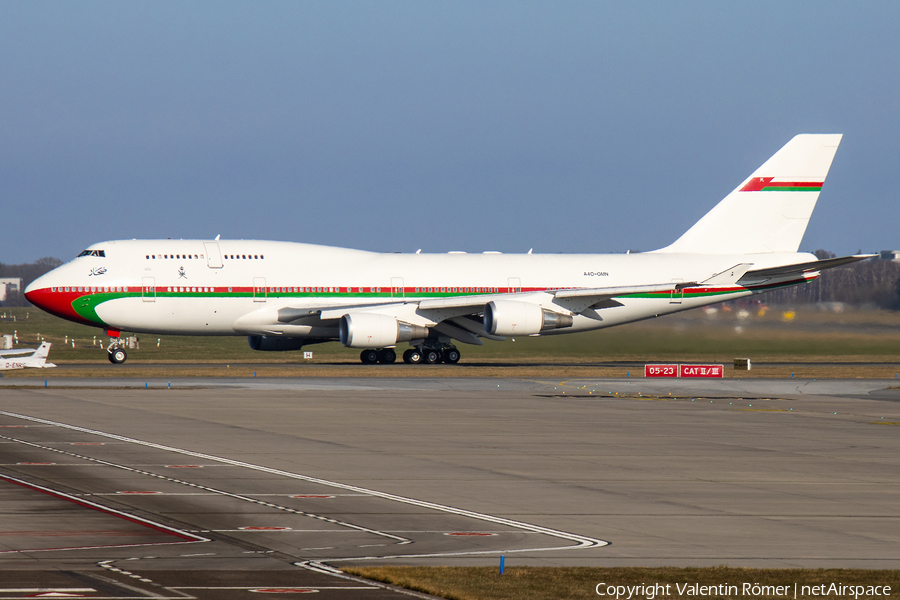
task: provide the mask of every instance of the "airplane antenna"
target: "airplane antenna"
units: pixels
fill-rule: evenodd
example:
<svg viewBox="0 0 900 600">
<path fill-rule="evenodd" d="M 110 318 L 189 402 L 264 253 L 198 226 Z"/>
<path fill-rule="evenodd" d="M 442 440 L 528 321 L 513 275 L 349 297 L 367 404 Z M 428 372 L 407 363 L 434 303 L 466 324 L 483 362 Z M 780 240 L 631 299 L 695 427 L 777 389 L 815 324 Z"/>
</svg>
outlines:
<svg viewBox="0 0 900 600">
<path fill-rule="evenodd" d="M 214 241 L 219 241 L 220 239 L 220 235 L 222 234 L 218 234 L 214 239 L 216 240 Z"/>
<path fill-rule="evenodd" d="M 527 254 L 531 255 L 533 250 L 533 248 L 529 249 L 529 250 Z"/>
<path fill-rule="evenodd" d="M 421 248 L 417 250 L 415 254 L 420 254 L 422 250 Z"/>
</svg>

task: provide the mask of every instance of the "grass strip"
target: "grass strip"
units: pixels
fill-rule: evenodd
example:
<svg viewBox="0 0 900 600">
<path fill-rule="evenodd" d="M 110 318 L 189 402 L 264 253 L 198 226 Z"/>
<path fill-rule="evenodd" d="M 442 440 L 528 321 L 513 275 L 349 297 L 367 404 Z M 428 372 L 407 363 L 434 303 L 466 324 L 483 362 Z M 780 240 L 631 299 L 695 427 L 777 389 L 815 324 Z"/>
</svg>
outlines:
<svg viewBox="0 0 900 600">
<path fill-rule="evenodd" d="M 151 379 L 221 377 L 245 378 L 326 377 L 391 378 L 442 378 L 473 377 L 531 379 L 551 381 L 578 379 L 634 379 L 643 377 L 643 367 L 613 367 L 579 363 L 557 364 L 541 359 L 514 363 L 487 361 L 476 364 L 440 365 L 362 365 L 357 362 L 329 363 L 249 365 L 240 363 L 195 365 L 173 361 L 161 366 L 129 360 L 125 365 L 95 364 L 65 364 L 61 362 L 54 369 L 30 369 L 3 372 L 4 377 L 37 379 L 82 378 L 143 378 Z M 731 379 L 789 379 L 804 380 L 827 379 L 882 379 L 893 382 L 900 366 L 860 365 L 806 365 L 794 367 L 755 367 L 750 371 L 737 371 L 725 364 L 724 377 Z"/>
<path fill-rule="evenodd" d="M 344 567 L 346 573 L 453 600 L 544 600 L 602 598 L 606 600 L 616 600 L 616 590 L 609 593 L 608 586 L 646 586 L 632 591 L 631 600 L 664 600 L 670 598 L 768 598 L 793 599 L 795 583 L 798 598 L 823 598 L 842 599 L 885 598 L 900 591 L 900 570 L 824 569 L 763 569 L 730 567 L 690 568 L 661 567 L 657 568 L 631 567 L 606 568 L 594 567 L 508 567 L 501 576 L 497 567 L 435 567 L 381 566 L 377 567 Z M 847 590 L 839 586 L 862 586 L 861 594 L 859 589 Z M 627 600 L 629 594 L 626 590 L 617 600 Z M 694 585 L 715 587 L 706 589 L 684 587 Z M 884 588 L 876 590 L 874 586 L 891 586 L 886 595 Z M 596 591 L 600 583 L 600 590 L 607 595 L 602 596 Z"/>
</svg>

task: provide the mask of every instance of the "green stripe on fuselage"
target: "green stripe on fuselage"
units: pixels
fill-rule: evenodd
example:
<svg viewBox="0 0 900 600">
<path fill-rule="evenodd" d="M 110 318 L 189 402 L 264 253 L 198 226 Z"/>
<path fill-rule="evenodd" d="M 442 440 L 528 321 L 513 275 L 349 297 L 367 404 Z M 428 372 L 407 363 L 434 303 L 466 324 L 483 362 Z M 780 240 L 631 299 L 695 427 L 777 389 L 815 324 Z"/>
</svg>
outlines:
<svg viewBox="0 0 900 600">
<path fill-rule="evenodd" d="M 767 187 L 763 187 L 761 191 L 776 191 L 799 192 L 817 192 L 821 191 L 821 186 L 799 187 L 765 186 Z"/>
</svg>

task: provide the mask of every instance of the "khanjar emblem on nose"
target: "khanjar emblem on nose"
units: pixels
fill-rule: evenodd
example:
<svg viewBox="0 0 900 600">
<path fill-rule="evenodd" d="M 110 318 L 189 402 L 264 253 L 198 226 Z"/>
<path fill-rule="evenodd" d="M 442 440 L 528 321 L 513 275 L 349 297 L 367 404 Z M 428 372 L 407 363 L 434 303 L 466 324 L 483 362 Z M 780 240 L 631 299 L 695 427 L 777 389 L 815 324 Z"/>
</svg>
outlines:
<svg viewBox="0 0 900 600">
<path fill-rule="evenodd" d="M 178 271 L 179 279 L 182 278 L 187 278 L 186 275 L 185 271 L 183 266 L 181 267 L 179 267 Z"/>
</svg>

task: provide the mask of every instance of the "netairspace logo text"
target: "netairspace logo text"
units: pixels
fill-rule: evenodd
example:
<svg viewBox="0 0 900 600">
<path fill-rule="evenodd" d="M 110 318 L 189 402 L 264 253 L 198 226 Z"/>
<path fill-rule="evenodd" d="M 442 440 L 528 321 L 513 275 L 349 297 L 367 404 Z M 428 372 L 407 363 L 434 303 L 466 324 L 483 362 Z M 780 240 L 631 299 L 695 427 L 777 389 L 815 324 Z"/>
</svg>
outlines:
<svg viewBox="0 0 900 600">
<path fill-rule="evenodd" d="M 791 585 L 763 585 L 755 583 L 705 585 L 697 583 L 667 584 L 614 585 L 601 582 L 594 589 L 599 596 L 607 596 L 616 600 L 628 600 L 639 599 L 652 600 L 658 596 L 686 596 L 691 597 L 714 596 L 781 596 L 789 598 L 808 597 L 820 597 L 849 598 L 857 599 L 861 596 L 871 597 L 890 596 L 891 586 L 844 585 L 840 583 L 809 585 L 795 583 Z"/>
</svg>

